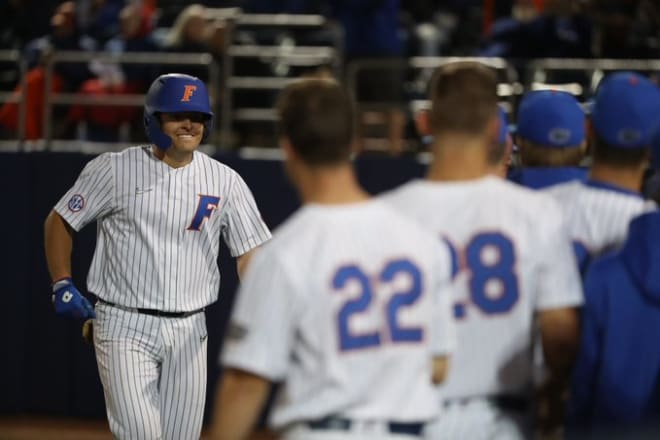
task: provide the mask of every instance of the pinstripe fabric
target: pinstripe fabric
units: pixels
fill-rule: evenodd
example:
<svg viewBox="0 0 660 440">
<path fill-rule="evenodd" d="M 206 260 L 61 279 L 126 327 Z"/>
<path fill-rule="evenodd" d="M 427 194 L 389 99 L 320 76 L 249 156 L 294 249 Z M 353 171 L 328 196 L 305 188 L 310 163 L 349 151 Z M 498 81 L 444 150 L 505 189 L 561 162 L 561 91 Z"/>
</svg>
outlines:
<svg viewBox="0 0 660 440">
<path fill-rule="evenodd" d="M 88 278 L 88 290 L 102 299 L 120 306 L 97 305 L 97 319 L 95 323 L 95 344 L 99 373 L 103 383 L 108 417 L 113 434 L 119 439 L 194 439 L 200 436 L 206 389 L 206 333 L 204 312 L 185 318 L 164 318 L 128 311 L 121 308 L 142 308 L 176 312 L 198 310 L 217 300 L 221 274 L 217 265 L 221 236 L 234 256 L 241 255 L 270 238 L 270 232 L 263 222 L 247 185 L 235 171 L 202 153 L 195 152 L 191 163 L 181 168 L 172 168 L 155 157 L 149 146 L 130 148 L 121 152 L 102 154 L 88 163 L 73 186 L 55 206 L 55 210 L 76 230 L 97 219 L 97 243 Z"/>
<path fill-rule="evenodd" d="M 121 439 L 198 439 L 201 431 L 206 389 L 206 357 L 207 335 L 204 314 L 199 313 L 186 318 L 165 318 L 140 314 L 101 304 L 96 304 L 97 316 L 94 329 L 95 345 L 99 374 L 105 390 L 105 400 L 110 427 L 115 437 Z"/>
<path fill-rule="evenodd" d="M 238 174 L 226 166 L 199 152 L 195 152 L 193 161 L 187 166 L 175 169 L 155 158 L 148 147 L 134 147 L 119 153 L 106 153 L 91 161 L 73 186 L 56 205 L 55 210 L 77 231 L 98 217 L 97 245 L 88 279 L 88 289 L 104 300 L 125 306 L 172 311 L 189 311 L 201 308 L 216 301 L 220 283 L 220 274 L 217 264 L 221 234 L 233 256 L 241 255 L 271 237 L 261 218 L 251 193 Z M 200 195 L 219 197 L 218 205 L 201 224 L 199 231 L 189 229 L 202 200 Z M 76 195 L 82 196 L 85 202 L 83 208 L 77 211 L 70 209 L 69 202 Z"/>
<path fill-rule="evenodd" d="M 630 221 L 634 217 L 642 213 L 656 208 L 654 204 L 644 201 L 640 195 L 629 192 L 618 190 L 612 186 L 601 184 L 574 182 L 571 182 L 550 187 L 544 191 L 557 199 L 563 208 L 572 240 L 584 246 L 590 257 L 595 257 L 620 246 L 625 239 Z"/>
</svg>

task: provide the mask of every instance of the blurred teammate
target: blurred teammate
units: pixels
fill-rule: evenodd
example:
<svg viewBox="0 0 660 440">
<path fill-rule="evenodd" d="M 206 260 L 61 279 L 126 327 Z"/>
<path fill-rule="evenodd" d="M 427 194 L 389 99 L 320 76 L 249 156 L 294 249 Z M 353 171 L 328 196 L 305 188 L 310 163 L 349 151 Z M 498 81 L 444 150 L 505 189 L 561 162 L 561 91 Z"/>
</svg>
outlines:
<svg viewBox="0 0 660 440">
<path fill-rule="evenodd" d="M 660 351 L 657 346 L 660 332 L 660 224 L 660 212 L 654 211 L 632 219 L 626 241 L 618 252 L 596 259 L 590 266 L 586 274 L 581 347 L 574 374 L 571 397 L 571 423 L 576 438 L 637 439 L 660 438 Z"/>
<path fill-rule="evenodd" d="M 272 241 L 254 257 L 238 294 L 222 358 L 226 371 L 218 389 L 212 432 L 216 440 L 246 439 L 266 397 L 271 382 L 283 382 L 269 422 L 286 439 L 418 439 L 424 424 L 439 414 L 440 407 L 432 384 L 443 380 L 448 354 L 454 346 L 454 324 L 451 314 L 451 258 L 448 248 L 409 219 L 392 210 L 381 201 L 371 199 L 358 184 L 350 162 L 355 119 L 351 100 L 336 82 L 326 79 L 305 79 L 286 87 L 279 101 L 280 143 L 286 158 L 286 170 L 304 202 L 302 208 L 278 228 Z"/>
<path fill-rule="evenodd" d="M 519 106 L 516 133 L 516 141 L 522 166 L 509 175 L 511 180 L 530 188 L 537 189 L 572 180 L 586 180 L 587 170 L 578 166 L 586 154 L 585 123 L 585 115 L 576 99 L 569 93 L 551 90 L 529 91 L 523 98 Z"/>
<path fill-rule="evenodd" d="M 649 156 L 650 131 L 660 112 L 660 92 L 657 86 L 641 75 L 630 72 L 618 72 L 608 76 L 598 85 L 590 120 L 590 133 L 593 152 L 593 162 L 586 182 L 567 182 L 547 189 L 561 204 L 565 212 L 570 233 L 581 270 L 584 271 L 590 259 L 620 245 L 625 238 L 630 219 L 649 208 L 640 194 L 643 176 L 648 164 Z"/>
<path fill-rule="evenodd" d="M 147 93 L 144 111 L 146 133 L 152 144 L 130 148 L 117 153 L 104 153 L 88 163 L 73 186 L 57 203 L 45 222 L 45 249 L 49 271 L 53 281 L 53 300 L 57 314 L 85 318 L 94 318 L 94 343 L 99 373 L 103 385 L 109 425 L 114 437 L 120 439 L 199 439 L 204 411 L 207 375 L 207 334 L 204 308 L 217 299 L 220 281 L 217 261 L 222 237 L 237 260 L 239 275 L 255 247 L 271 237 L 261 218 L 249 188 L 235 171 L 196 150 L 211 128 L 213 115 L 205 84 L 196 77 L 179 74 L 167 74 L 156 78 Z M 88 290 L 98 297 L 96 312 L 73 284 L 70 259 L 74 232 L 97 220 L 97 243 L 88 278 Z"/>
<path fill-rule="evenodd" d="M 644 196 L 652 200 L 657 204 L 660 204 L 660 115 L 658 115 L 658 120 L 655 125 L 650 137 L 651 155 L 650 168 L 647 172 L 647 177 L 644 182 L 643 187 L 643 192 Z"/>
<path fill-rule="evenodd" d="M 532 330 L 538 320 L 549 371 L 547 390 L 561 390 L 567 379 L 578 343 L 578 317 L 575 309 L 582 301 L 580 282 L 559 206 L 548 196 L 523 188 L 491 175 L 493 167 L 489 154 L 498 129 L 496 78 L 489 68 L 480 64 L 464 62 L 446 65 L 436 72 L 431 88 L 432 107 L 430 124 L 435 139 L 432 149 L 434 157 L 425 180 L 413 181 L 385 195 L 384 199 L 400 211 L 413 217 L 432 231 L 439 241 L 443 239 L 452 244 L 460 271 L 457 276 L 458 293 L 454 299 L 454 311 L 458 324 L 458 343 L 446 384 L 441 389 L 446 401 L 444 414 L 427 432 L 428 439 L 507 439 L 528 438 L 531 430 L 530 415 L 532 407 Z M 552 414 L 543 412 L 544 429 L 550 429 L 551 415 L 558 421 L 562 418 L 559 396 L 553 396 Z"/>
</svg>

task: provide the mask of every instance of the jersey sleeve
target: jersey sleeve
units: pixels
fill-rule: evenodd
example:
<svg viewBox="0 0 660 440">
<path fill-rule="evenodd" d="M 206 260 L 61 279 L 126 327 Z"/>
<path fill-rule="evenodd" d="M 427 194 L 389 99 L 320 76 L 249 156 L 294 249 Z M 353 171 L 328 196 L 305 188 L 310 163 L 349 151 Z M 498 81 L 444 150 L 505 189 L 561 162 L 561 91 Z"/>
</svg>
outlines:
<svg viewBox="0 0 660 440">
<path fill-rule="evenodd" d="M 110 153 L 104 153 L 87 163 L 83 170 L 74 184 L 53 208 L 77 232 L 90 222 L 109 213 L 113 209 L 115 183 L 112 157 Z"/>
<path fill-rule="evenodd" d="M 548 205 L 543 217 L 543 223 L 539 225 L 542 235 L 538 250 L 540 259 L 536 288 L 537 295 L 535 305 L 536 310 L 581 306 L 583 302 L 583 295 L 581 281 L 578 269 L 578 265 L 565 221 L 560 208 L 554 200 L 548 199 Z"/>
<path fill-rule="evenodd" d="M 237 173 L 226 204 L 226 212 L 223 222 L 223 227 L 222 231 L 223 237 L 233 257 L 240 256 L 270 239 L 271 234 L 268 228 L 264 222 L 258 209 L 252 193 L 242 178 Z"/>
<path fill-rule="evenodd" d="M 260 249 L 248 266 L 246 274 L 237 294 L 236 302 L 226 335 L 221 361 L 224 366 L 236 368 L 250 372 L 274 382 L 283 379 L 287 371 L 296 320 L 296 299 L 293 288 L 282 266 L 274 255 L 266 253 L 266 249 Z"/>
<path fill-rule="evenodd" d="M 444 253 L 439 253 L 436 263 L 434 264 L 436 277 L 433 290 L 434 300 L 434 312 L 431 336 L 432 340 L 431 347 L 434 355 L 447 355 L 454 351 L 457 345 L 456 324 L 453 314 L 453 299 L 455 295 L 454 289 L 458 287 L 453 283 L 453 261 L 449 246 L 444 246 L 444 242 L 441 242 L 441 249 L 446 249 Z"/>
</svg>

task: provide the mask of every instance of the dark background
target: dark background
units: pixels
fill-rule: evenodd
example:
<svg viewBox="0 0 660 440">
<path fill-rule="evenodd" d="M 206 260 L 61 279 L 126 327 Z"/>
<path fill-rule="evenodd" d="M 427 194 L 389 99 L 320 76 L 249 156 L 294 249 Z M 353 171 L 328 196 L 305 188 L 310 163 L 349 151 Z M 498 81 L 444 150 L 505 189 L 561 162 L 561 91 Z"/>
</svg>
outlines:
<svg viewBox="0 0 660 440">
<path fill-rule="evenodd" d="M 3 210 L 0 214 L 2 236 L 0 274 L 0 416 L 25 415 L 41 415 L 105 419 L 104 399 L 93 350 L 81 340 L 81 323 L 56 316 L 50 300 L 50 283 L 43 250 L 43 223 L 49 211 L 74 182 L 84 165 L 95 156 L 76 153 L 8 153 L 0 154 L 0 184 Z M 228 154 L 215 157 L 238 171 L 252 190 L 265 222 L 274 229 L 299 206 L 297 195 L 284 176 L 281 162 L 276 160 L 247 160 Z M 225 325 L 232 306 L 237 282 L 235 264 L 224 245 L 219 261 L 222 277 L 219 301 L 207 309 L 207 321 L 209 333 L 209 373 L 206 415 L 212 410 L 211 400 L 219 374 L 218 357 Z M 413 158 L 372 158 L 357 159 L 356 167 L 360 180 L 368 191 L 375 194 L 423 174 L 425 167 Z M 96 225 L 89 225 L 75 236 L 72 264 L 74 282 L 85 293 L 87 271 L 93 255 Z"/>
</svg>

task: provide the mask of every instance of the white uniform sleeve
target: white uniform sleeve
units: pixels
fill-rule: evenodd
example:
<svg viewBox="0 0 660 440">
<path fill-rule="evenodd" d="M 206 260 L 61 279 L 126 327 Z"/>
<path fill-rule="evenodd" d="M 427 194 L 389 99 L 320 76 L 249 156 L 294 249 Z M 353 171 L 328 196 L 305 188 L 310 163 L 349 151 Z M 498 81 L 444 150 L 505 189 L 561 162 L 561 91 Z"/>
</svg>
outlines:
<svg viewBox="0 0 660 440">
<path fill-rule="evenodd" d="M 456 324 L 453 314 L 453 303 L 455 296 L 454 290 L 457 286 L 452 281 L 451 261 L 447 250 L 445 258 L 437 258 L 437 262 L 434 267 L 439 268 L 434 272 L 435 276 L 435 285 L 433 290 L 435 307 L 434 312 L 433 326 L 431 334 L 432 340 L 432 349 L 434 355 L 447 355 L 454 351 L 457 345 Z"/>
<path fill-rule="evenodd" d="M 552 199 L 552 203 L 541 218 L 545 220 L 543 224 L 538 226 L 543 230 L 543 241 L 539 244 L 540 260 L 539 275 L 537 279 L 535 310 L 580 306 L 583 302 L 583 295 L 581 281 L 575 256 L 566 224 L 564 218 L 558 205 Z"/>
<path fill-rule="evenodd" d="M 240 176 L 237 173 L 226 204 L 226 213 L 223 220 L 223 227 L 222 231 L 223 237 L 233 257 L 242 255 L 266 241 L 270 239 L 271 234 L 268 228 L 262 219 L 253 196 L 249 188 Z"/>
<path fill-rule="evenodd" d="M 263 249 L 256 254 L 248 267 L 246 274 L 239 290 L 224 344 L 222 358 L 222 362 L 225 366 L 232 367 L 247 371 L 275 382 L 283 379 L 288 369 L 293 336 L 296 324 L 296 302 L 297 298 L 285 272 L 274 255 Z"/>
<path fill-rule="evenodd" d="M 104 153 L 87 163 L 83 170 L 74 184 L 69 190 L 58 202 L 54 208 L 74 230 L 78 231 L 91 222 L 107 214 L 113 209 L 115 188 L 113 162 L 110 153 Z"/>
</svg>

